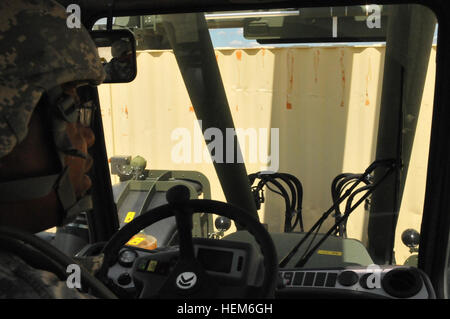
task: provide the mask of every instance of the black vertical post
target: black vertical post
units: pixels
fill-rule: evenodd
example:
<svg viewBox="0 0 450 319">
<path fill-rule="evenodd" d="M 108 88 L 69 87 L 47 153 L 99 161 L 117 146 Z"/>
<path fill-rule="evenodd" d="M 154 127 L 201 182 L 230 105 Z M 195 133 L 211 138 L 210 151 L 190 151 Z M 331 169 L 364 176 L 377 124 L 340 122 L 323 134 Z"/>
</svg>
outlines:
<svg viewBox="0 0 450 319">
<path fill-rule="evenodd" d="M 168 15 L 162 16 L 165 29 L 167 34 L 198 120 L 202 121 L 202 131 L 212 127 L 217 128 L 222 132 L 225 148 L 226 129 L 235 129 L 225 92 L 208 29 L 203 13 L 191 13 L 193 14 Z M 222 163 L 214 161 L 214 166 L 226 198 L 227 202 L 239 206 L 254 216 L 258 218 L 256 207 L 251 191 L 246 169 L 244 163 L 238 163 L 240 149 L 236 135 L 234 135 L 234 160 L 227 163 L 226 151 L 231 151 L 224 149 Z M 232 144 L 227 141 L 227 146 Z"/>
<path fill-rule="evenodd" d="M 434 14 L 424 6 L 414 5 L 399 5 L 390 7 L 386 44 L 385 63 L 376 154 L 376 159 L 396 158 L 402 161 L 403 168 L 388 178 L 373 194 L 368 227 L 369 243 L 369 251 L 375 263 L 380 264 L 392 263 L 393 259 L 393 251 L 396 225 L 407 174 L 426 77 L 436 21 Z M 376 182 L 384 173 L 376 169 L 374 177 Z"/>
</svg>

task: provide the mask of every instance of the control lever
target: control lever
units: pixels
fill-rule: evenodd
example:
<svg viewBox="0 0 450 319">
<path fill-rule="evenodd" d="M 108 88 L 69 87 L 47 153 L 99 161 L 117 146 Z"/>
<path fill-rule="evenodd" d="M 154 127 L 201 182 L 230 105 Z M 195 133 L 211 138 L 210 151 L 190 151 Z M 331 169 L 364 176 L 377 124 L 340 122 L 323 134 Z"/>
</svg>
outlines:
<svg viewBox="0 0 450 319">
<path fill-rule="evenodd" d="M 405 245 L 410 249 L 410 253 L 413 253 L 418 252 L 418 248 L 420 241 L 420 234 L 414 229 L 406 229 L 402 234 L 401 239 L 404 245 Z"/>
<path fill-rule="evenodd" d="M 190 194 L 189 190 L 186 186 L 182 185 L 176 185 L 168 190 L 166 194 L 166 198 L 169 204 L 174 211 L 175 215 L 179 239 L 180 260 L 190 261 L 195 260 L 194 248 L 192 238 L 192 229 L 193 225 L 192 220 L 192 216 L 189 212 L 185 212 L 183 206 L 190 198 Z"/>
<path fill-rule="evenodd" d="M 224 232 L 230 229 L 231 225 L 231 221 L 229 218 L 222 216 L 218 216 L 215 220 L 215 226 L 218 231 L 209 234 L 209 238 L 214 239 L 219 239 L 223 237 L 224 236 Z"/>
</svg>

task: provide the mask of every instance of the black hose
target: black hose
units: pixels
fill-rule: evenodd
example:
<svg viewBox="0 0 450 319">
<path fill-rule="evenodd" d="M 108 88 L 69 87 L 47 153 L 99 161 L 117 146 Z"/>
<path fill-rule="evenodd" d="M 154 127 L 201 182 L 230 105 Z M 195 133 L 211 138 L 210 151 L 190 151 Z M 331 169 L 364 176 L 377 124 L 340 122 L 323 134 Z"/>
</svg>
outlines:
<svg viewBox="0 0 450 319">
<path fill-rule="evenodd" d="M 258 184 L 258 188 L 262 188 L 263 186 L 269 182 L 276 186 L 280 191 L 285 201 L 286 210 L 285 213 L 285 222 L 284 231 L 286 232 L 290 232 L 291 230 L 291 205 L 289 196 L 284 187 L 277 181 L 268 174 L 263 174 L 264 177 L 260 177 L 261 179 L 260 183 Z"/>
<path fill-rule="evenodd" d="M 333 181 L 331 185 L 331 192 L 333 203 L 337 201 L 342 195 L 343 190 L 348 187 L 351 183 L 356 183 L 361 177 L 365 177 L 361 181 L 367 185 L 370 185 L 370 182 L 367 176 L 363 176 L 363 174 L 343 173 L 336 176 Z M 345 238 L 347 237 L 346 226 L 346 221 L 338 226 L 334 234 L 335 235 Z M 335 212 L 334 216 L 336 222 L 342 215 L 339 205 L 335 207 Z"/>
<path fill-rule="evenodd" d="M 269 173 L 265 174 L 261 172 L 248 175 L 251 186 L 257 178 L 261 179 L 254 191 L 258 192 L 262 190 L 265 185 L 268 189 L 280 195 L 284 198 L 286 207 L 284 232 L 292 232 L 297 225 L 300 224 L 300 231 L 304 231 L 302 212 L 302 208 L 303 188 L 301 182 L 293 175 L 286 173 Z M 288 187 L 291 194 L 291 198 L 285 188 L 276 179 L 281 179 Z M 269 183 L 274 185 L 281 191 L 279 192 L 269 187 Z M 292 218 L 295 214 L 297 216 L 292 224 Z"/>
</svg>

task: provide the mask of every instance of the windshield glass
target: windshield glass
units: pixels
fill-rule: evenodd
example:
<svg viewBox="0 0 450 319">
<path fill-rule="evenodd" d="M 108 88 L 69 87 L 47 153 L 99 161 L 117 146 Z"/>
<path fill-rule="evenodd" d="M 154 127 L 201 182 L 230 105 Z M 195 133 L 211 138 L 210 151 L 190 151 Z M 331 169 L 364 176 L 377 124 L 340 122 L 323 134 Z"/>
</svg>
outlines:
<svg viewBox="0 0 450 319">
<path fill-rule="evenodd" d="M 137 60 L 137 76 L 132 83 L 101 85 L 99 89 L 102 117 L 115 197 L 121 226 L 151 208 L 164 203 L 164 192 L 178 180 L 190 187 L 199 197 L 227 201 L 213 163 L 244 162 L 248 174 L 271 171 L 288 175 L 251 175 L 252 190 L 260 219 L 273 234 L 281 260 L 313 228 L 313 233 L 302 246 L 302 251 L 315 245 L 329 231 L 331 236 L 313 252 L 318 265 L 331 267 L 346 264 L 364 265 L 388 263 L 417 265 L 417 251 L 424 199 L 434 91 L 437 20 L 431 10 L 419 5 L 366 6 L 264 10 L 114 17 L 113 28 L 131 30 L 136 38 Z M 223 129 L 220 122 L 211 122 L 204 114 L 208 112 L 222 114 L 223 107 L 229 109 L 234 126 Z M 158 238 L 158 244 L 170 242 L 170 222 L 147 231 Z M 207 236 L 218 229 L 196 230 L 194 221 L 194 235 Z M 106 20 L 97 21 L 94 29 L 104 29 Z M 238 137 L 241 154 L 236 151 L 234 136 Z M 234 226 L 226 232 L 226 238 L 233 238 Z M 286 232 L 293 233 L 283 237 L 276 236 Z M 345 213 L 354 208 L 347 220 Z M 325 212 L 328 218 L 318 222 Z M 200 216 L 197 225 L 203 225 Z M 341 224 L 332 228 L 339 219 Z"/>
</svg>

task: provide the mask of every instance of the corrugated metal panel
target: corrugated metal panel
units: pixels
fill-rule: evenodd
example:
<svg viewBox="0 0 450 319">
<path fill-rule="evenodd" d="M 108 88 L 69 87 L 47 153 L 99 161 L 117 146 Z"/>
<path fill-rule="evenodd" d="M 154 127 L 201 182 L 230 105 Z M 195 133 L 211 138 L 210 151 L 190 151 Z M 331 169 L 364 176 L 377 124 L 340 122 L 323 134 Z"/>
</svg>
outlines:
<svg viewBox="0 0 450 319">
<path fill-rule="evenodd" d="M 279 128 L 279 171 L 286 171 L 299 177 L 304 187 L 304 211 L 307 229 L 331 204 L 330 185 L 333 178 L 341 172 L 362 172 L 373 159 L 375 152 L 385 47 L 372 47 L 271 48 L 237 49 L 216 49 L 216 55 L 236 128 L 260 128 L 264 129 Z M 197 163 L 196 150 L 205 148 L 192 106 L 176 63 L 175 57 L 171 51 L 143 51 L 138 53 L 138 76 L 131 84 L 104 84 L 99 89 L 108 155 L 141 155 L 147 159 L 149 168 L 155 169 L 200 170 L 210 179 L 213 199 L 224 200 L 212 163 Z M 413 154 L 399 221 L 399 231 L 409 228 L 419 229 L 424 196 L 427 155 L 433 99 L 435 66 L 435 50 L 433 48 Z M 271 231 L 282 231 L 284 204 L 277 196 L 266 192 L 268 203 L 261 213 L 261 217 L 272 226 Z M 189 163 L 174 163 L 171 154 L 179 140 L 170 139 L 177 128 L 186 128 L 190 133 L 192 150 Z M 349 235 L 363 240 L 363 228 L 366 221 L 363 208 L 353 214 L 348 224 Z M 248 163 L 248 141 L 244 152 L 249 173 L 264 169 L 261 157 L 257 163 Z M 396 245 L 398 261 L 409 255 L 408 250 L 399 241 Z M 261 144 L 267 147 L 270 135 Z M 331 224 L 324 224 L 322 231 Z"/>
</svg>

